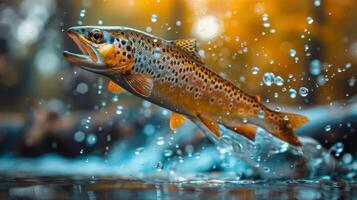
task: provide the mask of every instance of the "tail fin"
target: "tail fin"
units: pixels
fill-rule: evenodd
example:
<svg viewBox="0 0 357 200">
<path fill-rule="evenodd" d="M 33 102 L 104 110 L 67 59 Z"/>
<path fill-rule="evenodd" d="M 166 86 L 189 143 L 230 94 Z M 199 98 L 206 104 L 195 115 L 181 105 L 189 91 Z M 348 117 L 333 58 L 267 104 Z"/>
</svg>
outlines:
<svg viewBox="0 0 357 200">
<path fill-rule="evenodd" d="M 288 122 L 289 120 L 290 128 L 294 131 L 299 127 L 307 123 L 308 121 L 309 123 L 309 119 L 306 117 L 301 115 L 290 113 L 283 113 L 285 112 L 281 113 L 281 115 L 285 118 L 287 117 Z"/>
<path fill-rule="evenodd" d="M 278 114 L 281 118 L 285 118 L 282 122 L 281 120 L 277 121 L 274 120 L 270 121 L 273 125 L 272 124 L 273 129 L 271 131 L 272 135 L 294 146 L 301 146 L 301 142 L 299 140 L 297 136 L 295 136 L 294 131 L 300 126 L 301 126 L 309 121 L 306 117 L 301 115 L 289 113 L 275 113 Z"/>
</svg>

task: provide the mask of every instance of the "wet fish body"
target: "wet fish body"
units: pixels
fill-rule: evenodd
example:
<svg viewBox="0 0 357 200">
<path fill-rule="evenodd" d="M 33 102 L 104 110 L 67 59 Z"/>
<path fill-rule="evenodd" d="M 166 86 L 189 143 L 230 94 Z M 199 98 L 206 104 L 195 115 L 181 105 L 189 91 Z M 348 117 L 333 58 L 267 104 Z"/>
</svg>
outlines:
<svg viewBox="0 0 357 200">
<path fill-rule="evenodd" d="M 183 123 L 185 118 L 204 125 L 219 138 L 220 134 L 218 128 L 219 124 L 248 138 L 254 140 L 256 128 L 261 126 L 274 136 L 295 146 L 301 145 L 297 137 L 293 134 L 294 130 L 309 121 L 306 117 L 294 114 L 272 111 L 260 102 L 260 98 L 248 95 L 233 84 L 207 68 L 198 54 L 196 40 L 190 39 L 168 41 L 140 31 L 124 27 L 72 27 L 68 32 L 70 36 L 77 44 L 82 51 L 82 55 L 65 52 L 64 56 L 71 62 L 79 65 L 87 70 L 107 76 L 113 81 L 109 85 L 110 90 L 115 91 L 125 90 L 153 103 L 173 111 L 170 123 L 171 129 L 176 129 Z"/>
</svg>

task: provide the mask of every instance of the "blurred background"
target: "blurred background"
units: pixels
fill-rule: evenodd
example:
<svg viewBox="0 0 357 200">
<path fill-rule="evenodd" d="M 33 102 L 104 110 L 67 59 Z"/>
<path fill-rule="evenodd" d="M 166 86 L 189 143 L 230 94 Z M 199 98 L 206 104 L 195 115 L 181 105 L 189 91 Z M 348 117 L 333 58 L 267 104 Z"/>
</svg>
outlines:
<svg viewBox="0 0 357 200">
<path fill-rule="evenodd" d="M 264 103 L 274 110 L 292 110 L 308 115 L 312 120 L 312 124 L 298 134 L 314 138 L 325 148 L 331 150 L 336 158 L 357 168 L 355 140 L 355 130 L 357 126 L 357 80 L 357 0 L 275 0 L 231 0 L 227 1 L 211 0 L 77 0 L 2 0 L 0 4 L 0 152 L 2 159 L 0 169 L 5 174 L 13 170 L 32 171 L 53 170 L 57 173 L 64 172 L 47 165 L 64 158 L 66 164 L 79 162 L 78 173 L 86 166 L 96 172 L 122 172 L 129 168 L 136 172 L 159 171 L 163 169 L 201 172 L 226 170 L 236 172 L 243 171 L 249 175 L 255 174 L 240 160 L 233 163 L 220 155 L 220 151 L 193 125 L 189 123 L 175 133 L 168 129 L 170 112 L 128 94 L 111 94 L 106 90 L 108 79 L 71 65 L 63 59 L 62 50 L 79 51 L 66 34 L 66 29 L 72 26 L 87 25 L 125 26 L 141 30 L 169 40 L 188 38 L 197 38 L 201 55 L 209 68 L 232 82 L 251 95 L 260 95 Z M 102 168 L 107 162 L 120 168 Z M 150 162 L 145 160 L 146 156 L 136 159 L 141 153 L 150 157 Z M 185 159 L 192 159 L 194 164 L 183 164 Z M 29 169 L 33 161 L 41 167 Z M 36 157 L 38 160 L 20 160 L 28 157 Z M 20 158 L 15 160 L 7 158 Z"/>
</svg>

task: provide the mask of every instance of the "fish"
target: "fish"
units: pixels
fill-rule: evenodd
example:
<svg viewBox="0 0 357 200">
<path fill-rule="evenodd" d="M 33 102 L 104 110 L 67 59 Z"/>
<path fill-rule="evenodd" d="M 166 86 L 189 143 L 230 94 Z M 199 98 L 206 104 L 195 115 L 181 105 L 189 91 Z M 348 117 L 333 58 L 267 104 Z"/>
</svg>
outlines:
<svg viewBox="0 0 357 200">
<path fill-rule="evenodd" d="M 302 145 L 299 139 L 294 133 L 296 129 L 310 121 L 307 117 L 292 113 L 278 112 L 270 109 L 261 102 L 259 96 L 251 96 L 240 89 L 235 85 L 208 68 L 199 53 L 196 39 L 189 39 L 167 40 L 132 28 L 120 26 L 78 26 L 67 29 L 68 35 L 80 49 L 80 54 L 67 51 L 62 52 L 67 61 L 88 71 L 102 75 L 109 79 L 108 90 L 115 93 L 124 92 L 129 92 L 140 98 L 172 111 L 170 122 L 170 129 L 175 130 L 183 125 L 189 119 L 198 126 L 205 127 L 218 138 L 222 136 L 218 126 L 222 126 L 254 142 L 258 126 L 264 129 L 271 135 L 293 146 L 298 147 Z"/>
</svg>

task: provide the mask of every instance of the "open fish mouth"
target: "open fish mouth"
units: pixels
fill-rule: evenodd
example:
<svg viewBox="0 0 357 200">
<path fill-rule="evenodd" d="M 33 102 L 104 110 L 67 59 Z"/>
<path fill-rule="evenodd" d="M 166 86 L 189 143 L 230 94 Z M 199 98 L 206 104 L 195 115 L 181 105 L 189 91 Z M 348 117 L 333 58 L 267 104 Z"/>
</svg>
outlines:
<svg viewBox="0 0 357 200">
<path fill-rule="evenodd" d="M 102 59 L 99 53 L 95 47 L 82 35 L 77 33 L 76 31 L 69 29 L 67 32 L 68 36 L 74 41 L 82 53 L 82 54 L 73 53 L 68 51 L 64 51 L 63 54 L 65 58 L 66 59 L 70 62 L 77 65 L 86 70 L 94 72 L 102 72 L 107 71 L 106 66 L 102 63 Z"/>
</svg>

